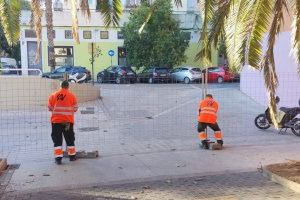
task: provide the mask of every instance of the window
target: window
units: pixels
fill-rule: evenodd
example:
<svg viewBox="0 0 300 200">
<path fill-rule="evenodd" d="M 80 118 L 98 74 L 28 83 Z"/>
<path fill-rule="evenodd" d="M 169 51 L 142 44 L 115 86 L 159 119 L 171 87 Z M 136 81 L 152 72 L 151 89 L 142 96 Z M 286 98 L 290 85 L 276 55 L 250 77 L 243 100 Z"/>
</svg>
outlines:
<svg viewBox="0 0 300 200">
<path fill-rule="evenodd" d="M 25 37 L 28 38 L 36 38 L 37 36 L 36 37 L 36 32 L 34 30 L 26 29 L 25 32 Z"/>
<path fill-rule="evenodd" d="M 67 46 L 56 46 L 54 47 L 55 65 L 58 66 L 64 66 L 68 65 L 69 66 L 73 66 L 74 62 L 74 56 L 73 47 Z"/>
<path fill-rule="evenodd" d="M 172 73 L 176 73 L 181 71 L 183 69 L 181 68 L 176 68 L 172 70 Z"/>
<path fill-rule="evenodd" d="M 71 30 L 65 30 L 65 39 L 73 39 L 73 35 Z"/>
<path fill-rule="evenodd" d="M 61 67 L 59 68 L 58 68 L 54 71 L 57 73 L 65 73 L 66 71 L 66 67 Z"/>
<path fill-rule="evenodd" d="M 86 39 L 92 39 L 92 32 L 90 31 L 83 31 L 83 38 Z"/>
<path fill-rule="evenodd" d="M 118 31 L 117 34 L 117 38 L 120 39 L 124 39 L 124 36 L 122 31 Z"/>
<path fill-rule="evenodd" d="M 182 71 L 188 71 L 188 69 L 186 68 L 182 68 Z"/>
<path fill-rule="evenodd" d="M 100 31 L 100 38 L 103 39 L 109 39 L 109 32 L 107 31 Z"/>
</svg>

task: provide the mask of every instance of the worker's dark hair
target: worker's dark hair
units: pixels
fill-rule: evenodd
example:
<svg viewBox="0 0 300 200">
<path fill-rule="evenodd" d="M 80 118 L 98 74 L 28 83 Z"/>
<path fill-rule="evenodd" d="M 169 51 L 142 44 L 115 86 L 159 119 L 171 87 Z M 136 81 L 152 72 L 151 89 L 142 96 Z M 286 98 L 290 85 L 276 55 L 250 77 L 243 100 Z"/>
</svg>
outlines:
<svg viewBox="0 0 300 200">
<path fill-rule="evenodd" d="M 276 103 L 279 103 L 280 101 L 280 99 L 277 95 L 275 99 Z"/>
<path fill-rule="evenodd" d="M 61 82 L 61 88 L 65 88 L 65 89 L 69 88 L 69 82 L 66 80 L 65 80 Z"/>
<path fill-rule="evenodd" d="M 212 98 L 214 97 L 210 94 L 206 94 L 206 97 Z"/>
</svg>

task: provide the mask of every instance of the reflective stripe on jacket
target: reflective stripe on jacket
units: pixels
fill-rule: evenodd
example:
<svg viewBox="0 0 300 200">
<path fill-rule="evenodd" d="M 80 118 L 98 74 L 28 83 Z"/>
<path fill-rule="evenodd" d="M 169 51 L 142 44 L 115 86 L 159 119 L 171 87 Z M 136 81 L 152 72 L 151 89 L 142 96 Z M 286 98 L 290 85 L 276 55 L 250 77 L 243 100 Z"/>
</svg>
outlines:
<svg viewBox="0 0 300 200">
<path fill-rule="evenodd" d="M 198 120 L 199 122 L 208 123 L 212 123 L 212 124 L 216 123 L 217 119 L 218 103 L 218 102 L 211 98 L 206 98 L 200 102 L 199 105 L 199 109 Z"/>
<path fill-rule="evenodd" d="M 48 105 L 49 111 L 53 112 L 52 113 L 51 118 L 51 122 L 54 123 L 66 123 L 64 122 L 74 123 L 74 113 L 78 110 L 77 101 L 76 97 L 69 90 L 65 89 L 61 89 L 56 92 L 54 92 L 51 96 L 50 94 Z"/>
</svg>

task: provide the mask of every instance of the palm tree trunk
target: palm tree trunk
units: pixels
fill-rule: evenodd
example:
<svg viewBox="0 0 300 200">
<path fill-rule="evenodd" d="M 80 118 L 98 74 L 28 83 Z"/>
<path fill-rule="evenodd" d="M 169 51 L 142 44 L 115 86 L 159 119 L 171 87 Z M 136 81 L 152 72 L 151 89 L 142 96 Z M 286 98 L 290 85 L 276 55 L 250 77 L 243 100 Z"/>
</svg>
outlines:
<svg viewBox="0 0 300 200">
<path fill-rule="evenodd" d="M 54 41 L 53 24 L 53 19 L 52 4 L 52 0 L 46 0 L 45 3 L 46 12 L 45 10 L 46 18 L 47 34 L 48 44 L 48 64 L 50 67 L 50 68 L 52 72 L 55 68 L 55 64 L 54 49 Z"/>
</svg>

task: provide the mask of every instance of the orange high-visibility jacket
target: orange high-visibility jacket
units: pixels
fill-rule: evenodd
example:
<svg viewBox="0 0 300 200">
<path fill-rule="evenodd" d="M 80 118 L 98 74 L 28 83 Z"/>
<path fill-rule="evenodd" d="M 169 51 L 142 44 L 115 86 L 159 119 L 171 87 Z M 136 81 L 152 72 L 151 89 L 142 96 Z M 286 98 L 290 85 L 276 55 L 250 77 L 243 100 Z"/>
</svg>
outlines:
<svg viewBox="0 0 300 200">
<path fill-rule="evenodd" d="M 49 111 L 53 112 L 52 113 L 51 120 L 52 123 L 74 123 L 74 112 L 78 111 L 77 100 L 75 96 L 75 95 L 71 93 L 68 89 L 61 89 L 56 92 L 50 95 L 48 105 Z"/>
<path fill-rule="evenodd" d="M 199 106 L 199 111 L 198 120 L 199 122 L 208 123 L 212 123 L 212 124 L 216 123 L 217 119 L 218 104 L 217 100 L 216 102 L 213 98 L 205 98 L 204 100 L 200 101 Z"/>
</svg>

